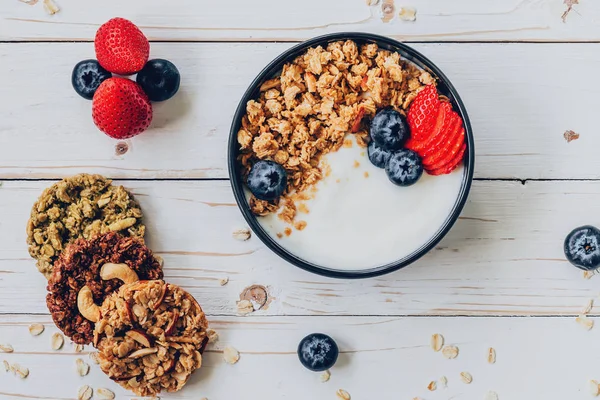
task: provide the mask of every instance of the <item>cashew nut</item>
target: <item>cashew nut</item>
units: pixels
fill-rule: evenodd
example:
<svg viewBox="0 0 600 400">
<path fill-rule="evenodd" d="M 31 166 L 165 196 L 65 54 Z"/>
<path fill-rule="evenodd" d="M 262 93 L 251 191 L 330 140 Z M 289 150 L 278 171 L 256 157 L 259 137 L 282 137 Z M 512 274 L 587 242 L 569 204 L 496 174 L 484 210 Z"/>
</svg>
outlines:
<svg viewBox="0 0 600 400">
<path fill-rule="evenodd" d="M 82 316 L 87 319 L 93 322 L 97 322 L 100 318 L 100 310 L 98 306 L 94 303 L 92 291 L 88 286 L 83 286 L 79 292 L 77 298 L 77 303 L 78 309 Z"/>
<path fill-rule="evenodd" d="M 123 264 L 105 263 L 101 268 L 100 272 L 100 276 L 103 280 L 118 279 L 127 284 L 135 282 L 139 280 L 138 276 L 127 264 Z"/>
</svg>

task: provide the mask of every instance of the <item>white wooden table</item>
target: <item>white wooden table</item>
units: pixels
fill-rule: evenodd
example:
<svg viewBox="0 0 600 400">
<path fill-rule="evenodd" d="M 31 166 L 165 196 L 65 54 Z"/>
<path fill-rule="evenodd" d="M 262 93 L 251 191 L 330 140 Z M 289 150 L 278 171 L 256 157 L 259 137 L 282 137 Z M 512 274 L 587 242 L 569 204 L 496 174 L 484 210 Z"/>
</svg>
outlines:
<svg viewBox="0 0 600 400">
<path fill-rule="evenodd" d="M 417 8 L 416 22 L 381 21 L 381 3 L 370 8 L 363 0 L 184 0 L 104 1 L 55 0 L 62 10 L 51 17 L 40 4 L 29 5 L 17 0 L 3 0 L 0 6 L 0 230 L 0 344 L 12 344 L 15 353 L 0 355 L 0 359 L 28 367 L 31 375 L 23 380 L 0 370 L 0 399 L 75 399 L 80 385 L 111 388 L 119 399 L 132 396 L 106 378 L 95 364 L 87 377 L 77 376 L 74 361 L 92 349 L 77 354 L 69 343 L 59 352 L 50 349 L 50 336 L 55 330 L 45 306 L 45 281 L 26 252 L 25 227 L 31 205 L 43 189 L 59 178 L 82 172 L 105 174 L 132 190 L 145 210 L 150 246 L 165 259 L 165 278 L 187 289 L 201 302 L 221 340 L 206 353 L 205 364 L 181 393 L 160 396 L 165 399 L 336 399 L 336 389 L 343 388 L 356 400 L 448 399 L 483 400 L 488 391 L 496 391 L 500 400 L 573 400 L 590 398 L 588 380 L 600 378 L 600 327 L 587 331 L 574 320 L 589 300 L 598 296 L 598 277 L 587 279 L 563 259 L 562 242 L 570 229 L 581 224 L 600 224 L 600 139 L 599 126 L 600 1 L 582 0 L 563 21 L 561 17 L 567 6 L 560 0 L 396 0 L 396 15 L 401 4 Z M 443 242 L 420 262 L 390 275 L 361 281 L 333 280 L 310 274 L 283 262 L 254 238 L 245 243 L 232 239 L 233 230 L 244 225 L 227 181 L 226 144 L 233 111 L 249 82 L 269 60 L 298 41 L 334 31 L 367 31 L 391 36 L 407 42 L 433 60 L 454 82 L 469 110 L 476 138 L 476 178 L 464 214 Z M 96 131 L 91 118 L 91 103 L 82 100 L 70 87 L 70 72 L 77 61 L 94 56 L 92 40 L 99 25 L 114 16 L 126 17 L 138 24 L 152 41 L 151 56 L 171 59 L 182 72 L 182 90 L 172 101 L 156 105 L 152 130 L 126 142 L 129 150 L 120 155 L 114 150 L 117 142 Z M 342 353 L 326 384 L 301 366 L 294 351 L 303 335 L 319 330 L 338 340 Z M 238 317 L 235 305 L 241 291 L 253 283 L 267 286 L 272 302 L 268 309 Z M 457 359 L 449 361 L 428 347 L 431 334 L 440 333 L 461 350 Z M 223 363 L 221 349 L 230 344 L 242 353 L 236 366 Z M 45 324 L 46 332 L 32 338 L 26 327 L 36 321 Z M 489 346 L 497 350 L 497 362 L 492 366 L 485 361 Z M 472 373 L 473 383 L 467 386 L 458 378 L 461 371 Z M 569 144 L 562 136 L 569 129 L 581 135 Z M 426 385 L 437 379 L 438 389 L 430 393 Z M 449 380 L 447 389 L 438 381 L 444 375 Z M 218 282 L 228 276 L 227 286 Z"/>
</svg>

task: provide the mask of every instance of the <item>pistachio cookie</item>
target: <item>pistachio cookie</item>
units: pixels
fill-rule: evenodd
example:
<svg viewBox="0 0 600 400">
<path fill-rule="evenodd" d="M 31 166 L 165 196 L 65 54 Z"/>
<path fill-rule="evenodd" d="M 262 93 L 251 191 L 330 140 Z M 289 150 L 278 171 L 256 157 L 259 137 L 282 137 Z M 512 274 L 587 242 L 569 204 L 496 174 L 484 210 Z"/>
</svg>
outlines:
<svg viewBox="0 0 600 400">
<path fill-rule="evenodd" d="M 141 208 L 130 193 L 121 186 L 112 186 L 111 180 L 98 175 L 80 174 L 60 181 L 45 190 L 34 205 L 27 226 L 27 240 L 30 255 L 37 260 L 37 268 L 49 279 L 52 273 L 53 265 L 60 253 L 67 245 L 80 238 L 88 239 L 107 232 L 118 232 L 126 236 L 144 237 L 145 227 L 141 222 L 142 216 Z"/>
<path fill-rule="evenodd" d="M 163 390 L 170 392 L 179 391 L 186 384 L 192 373 L 202 365 L 202 353 L 208 341 L 207 332 L 208 322 L 200 306 L 190 294 L 177 286 L 160 280 L 142 281 L 122 286 L 119 291 L 106 298 L 100 311 L 102 317 L 96 324 L 94 334 L 94 345 L 99 351 L 98 356 L 100 367 L 112 380 L 139 396 L 149 396 L 158 394 Z"/>
<path fill-rule="evenodd" d="M 100 319 L 99 308 L 105 298 L 114 292 L 124 283 L 136 282 L 140 279 L 147 280 L 161 279 L 163 275 L 160 263 L 139 238 L 125 237 L 113 231 L 90 240 L 78 239 L 64 250 L 54 265 L 54 271 L 46 287 L 49 292 L 46 298 L 48 308 L 55 323 L 59 329 L 76 343 L 87 344 L 91 343 L 93 338 L 94 323 Z"/>
</svg>

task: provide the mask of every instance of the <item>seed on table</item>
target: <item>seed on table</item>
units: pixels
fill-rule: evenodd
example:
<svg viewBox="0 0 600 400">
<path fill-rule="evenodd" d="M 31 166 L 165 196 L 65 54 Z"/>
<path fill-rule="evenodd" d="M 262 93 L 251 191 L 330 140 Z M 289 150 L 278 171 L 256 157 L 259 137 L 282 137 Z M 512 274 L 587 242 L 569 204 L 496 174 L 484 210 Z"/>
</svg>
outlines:
<svg viewBox="0 0 600 400">
<path fill-rule="evenodd" d="M 431 347 L 435 352 L 439 352 L 442 348 L 444 344 L 444 338 L 441 334 L 437 334 L 437 333 L 432 335 L 430 343 Z"/>
<path fill-rule="evenodd" d="M 64 338 L 62 334 L 58 333 L 54 333 L 52 336 L 51 341 L 51 346 L 53 350 L 59 350 L 63 347 L 64 343 Z"/>
<path fill-rule="evenodd" d="M 45 328 L 43 324 L 39 324 L 38 323 L 34 324 L 31 324 L 28 329 L 31 335 L 36 336 L 40 335 L 44 330 Z"/>
</svg>

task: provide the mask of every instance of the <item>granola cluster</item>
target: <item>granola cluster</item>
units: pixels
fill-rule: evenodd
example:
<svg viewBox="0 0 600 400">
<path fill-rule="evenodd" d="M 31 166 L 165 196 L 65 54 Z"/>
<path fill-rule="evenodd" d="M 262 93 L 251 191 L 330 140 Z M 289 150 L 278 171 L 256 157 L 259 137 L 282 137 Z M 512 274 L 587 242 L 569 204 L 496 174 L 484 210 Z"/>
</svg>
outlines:
<svg viewBox="0 0 600 400">
<path fill-rule="evenodd" d="M 118 289 L 124 282 L 116 278 L 105 280 L 99 275 L 103 266 L 108 263 L 125 264 L 142 280 L 149 280 L 162 279 L 163 275 L 161 265 L 154 257 L 152 253 L 139 238 L 124 237 L 117 233 L 112 232 L 98 237 L 91 240 L 79 239 L 65 249 L 54 265 L 54 272 L 48 282 L 46 302 L 54 322 L 59 329 L 76 343 L 81 344 L 90 344 L 93 339 L 94 324 L 83 316 L 78 309 L 78 296 L 81 289 L 86 285 L 90 290 L 95 304 L 101 305 L 104 299 Z"/>
<path fill-rule="evenodd" d="M 350 133 L 356 135 L 357 143 L 365 148 L 368 143 L 368 120 L 381 108 L 390 106 L 403 113 L 423 86 L 434 83 L 433 77 L 410 62 L 401 59 L 399 53 L 380 49 L 376 44 L 357 45 L 354 41 L 331 42 L 326 48 L 321 47 L 311 48 L 292 62 L 284 65 L 280 76 L 262 83 L 259 98 L 248 102 L 237 139 L 241 149 L 239 159 L 242 175 L 246 177 L 255 161 L 265 159 L 274 160 L 285 168 L 288 174 L 288 186 L 283 195 L 284 209 L 281 216 L 284 221 L 292 223 L 296 213 L 295 201 L 309 198 L 312 194 L 307 189 L 312 188 L 324 175 L 321 157 L 343 146 L 345 136 Z M 277 212 L 280 207 L 280 200 L 269 202 L 252 197 L 249 203 L 254 214 L 261 216 Z"/>
<path fill-rule="evenodd" d="M 149 396 L 157 394 L 164 390 L 171 392 L 180 390 L 185 384 L 192 373 L 202 365 L 202 353 L 208 341 L 207 332 L 208 323 L 201 308 L 192 296 L 177 286 L 158 280 L 137 282 L 125 285 L 105 300 L 101 309 L 101 318 L 96 325 L 94 333 L 94 345 L 98 348 L 100 367 L 111 379 L 140 396 Z"/>
<path fill-rule="evenodd" d="M 53 264 L 66 246 L 79 238 L 89 239 L 100 234 L 117 231 L 124 235 L 144 238 L 145 228 L 141 221 L 142 213 L 140 206 L 122 186 L 113 186 L 110 180 L 98 175 L 80 174 L 63 180 L 46 189 L 33 206 L 27 226 L 27 240 L 30 255 L 37 260 L 37 268 L 49 279 L 52 274 Z"/>
</svg>

